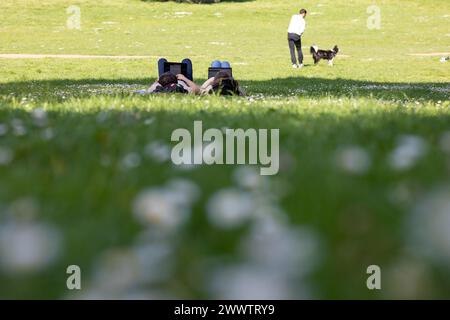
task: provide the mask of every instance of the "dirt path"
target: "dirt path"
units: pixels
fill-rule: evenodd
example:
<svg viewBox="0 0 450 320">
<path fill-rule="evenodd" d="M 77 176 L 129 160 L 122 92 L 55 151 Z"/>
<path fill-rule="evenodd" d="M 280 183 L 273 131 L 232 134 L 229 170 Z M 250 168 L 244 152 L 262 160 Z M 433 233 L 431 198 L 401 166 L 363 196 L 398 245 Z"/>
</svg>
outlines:
<svg viewBox="0 0 450 320">
<path fill-rule="evenodd" d="M 435 52 L 431 53 L 412 53 L 407 55 L 413 56 L 430 57 L 448 56 L 450 55 L 450 52 Z"/>
<path fill-rule="evenodd" d="M 159 58 L 159 56 L 154 56 L 124 55 L 91 55 L 69 54 L 0 54 L 0 59 L 39 59 L 48 58 L 71 59 L 144 59 Z M 339 55 L 340 58 L 349 58 L 350 56 L 342 54 Z"/>
<path fill-rule="evenodd" d="M 141 56 L 121 55 L 117 56 L 109 55 L 90 55 L 68 54 L 0 54 L 0 59 L 34 59 L 51 58 L 74 59 L 143 59 L 156 58 L 156 56 Z"/>
</svg>

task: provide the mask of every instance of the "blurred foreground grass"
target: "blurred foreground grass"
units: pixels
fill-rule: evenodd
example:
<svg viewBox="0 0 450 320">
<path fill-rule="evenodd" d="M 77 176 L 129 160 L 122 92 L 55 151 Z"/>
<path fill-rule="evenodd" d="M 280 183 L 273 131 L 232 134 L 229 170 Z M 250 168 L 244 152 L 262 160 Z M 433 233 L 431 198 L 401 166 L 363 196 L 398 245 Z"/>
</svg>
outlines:
<svg viewBox="0 0 450 320">
<path fill-rule="evenodd" d="M 365 28 L 367 2 L 304 2 L 310 13 L 305 45 L 316 43 L 325 48 L 338 43 L 347 57 L 337 58 L 335 67 L 312 66 L 309 55 L 302 73 L 290 69 L 285 40 L 286 23 L 298 4 L 292 1 L 253 1 L 202 6 L 132 1 L 79 2 L 83 17 L 82 31 L 65 31 L 66 8 L 71 1 L 3 1 L 0 5 L 2 53 L 122 54 L 154 56 L 153 60 L 0 59 L 0 298 L 448 298 L 450 294 L 450 195 L 449 191 L 450 155 L 449 65 L 434 57 L 406 56 L 410 53 L 447 51 L 447 3 L 434 1 L 382 2 L 383 29 L 372 32 Z M 258 167 L 214 166 L 175 167 L 170 160 L 170 135 L 175 128 L 192 128 L 194 120 L 203 120 L 203 128 L 280 128 L 280 173 L 273 177 L 260 177 Z M 197 81 L 205 77 L 209 61 L 218 58 L 231 60 L 235 74 L 249 95 L 244 98 L 165 96 L 138 97 L 131 93 L 146 86 L 155 78 L 155 58 L 163 55 L 176 60 L 190 55 L 194 62 Z M 66 290 L 66 267 L 73 264 L 81 266 L 83 290 L 74 293 Z M 368 291 L 366 268 L 374 263 L 382 269 L 382 291 Z M 336 31 L 325 31 L 332 22 Z M 181 20 L 187 27 L 180 31 Z"/>
</svg>

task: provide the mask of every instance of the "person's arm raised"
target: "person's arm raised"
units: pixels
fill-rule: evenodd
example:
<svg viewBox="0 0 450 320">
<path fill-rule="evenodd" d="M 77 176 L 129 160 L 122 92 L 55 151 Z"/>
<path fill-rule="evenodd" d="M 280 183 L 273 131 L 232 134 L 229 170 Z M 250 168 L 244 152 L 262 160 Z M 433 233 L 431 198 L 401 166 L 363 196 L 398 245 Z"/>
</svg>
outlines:
<svg viewBox="0 0 450 320">
<path fill-rule="evenodd" d="M 178 74 L 177 77 L 177 79 L 183 81 L 191 88 L 192 92 L 192 93 L 196 94 L 200 93 L 200 87 L 195 83 L 187 78 L 183 75 L 182 74 Z"/>
<path fill-rule="evenodd" d="M 200 89 L 201 91 L 201 93 L 208 93 L 208 92 L 211 88 L 215 78 L 213 77 L 210 78 L 204 82 Z"/>
</svg>

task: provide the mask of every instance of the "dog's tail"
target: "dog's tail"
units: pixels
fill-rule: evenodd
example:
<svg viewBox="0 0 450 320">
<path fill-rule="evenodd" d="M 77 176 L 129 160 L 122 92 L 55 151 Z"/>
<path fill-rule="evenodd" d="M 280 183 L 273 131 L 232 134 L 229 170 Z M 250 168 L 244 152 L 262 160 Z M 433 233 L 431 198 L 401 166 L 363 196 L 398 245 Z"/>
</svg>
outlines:
<svg viewBox="0 0 450 320">
<path fill-rule="evenodd" d="M 339 49 L 337 45 L 335 45 L 333 49 L 333 51 L 336 55 L 339 51 Z"/>
<path fill-rule="evenodd" d="M 317 53 L 318 49 L 318 46 L 317 45 L 313 45 L 312 47 L 311 45 L 310 52 L 312 54 L 313 54 Z"/>
</svg>

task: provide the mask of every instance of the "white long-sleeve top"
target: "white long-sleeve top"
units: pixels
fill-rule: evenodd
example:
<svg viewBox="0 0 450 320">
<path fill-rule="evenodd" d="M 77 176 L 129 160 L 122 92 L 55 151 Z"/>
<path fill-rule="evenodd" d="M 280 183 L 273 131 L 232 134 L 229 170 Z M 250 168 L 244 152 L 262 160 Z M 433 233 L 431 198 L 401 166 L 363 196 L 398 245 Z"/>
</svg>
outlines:
<svg viewBox="0 0 450 320">
<path fill-rule="evenodd" d="M 292 16 L 288 29 L 288 33 L 292 33 L 296 34 L 300 36 L 304 33 L 306 25 L 306 22 L 302 15 L 298 14 Z"/>
</svg>

